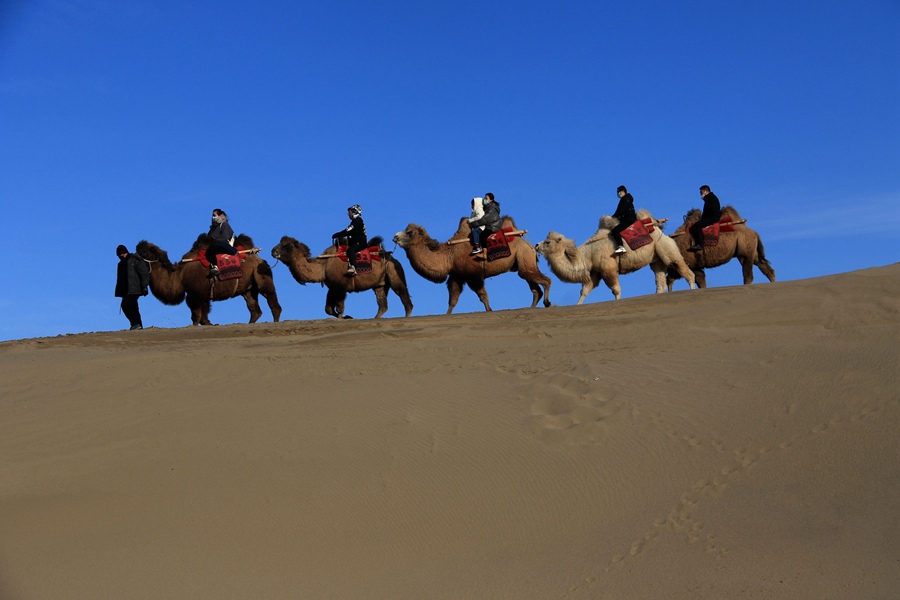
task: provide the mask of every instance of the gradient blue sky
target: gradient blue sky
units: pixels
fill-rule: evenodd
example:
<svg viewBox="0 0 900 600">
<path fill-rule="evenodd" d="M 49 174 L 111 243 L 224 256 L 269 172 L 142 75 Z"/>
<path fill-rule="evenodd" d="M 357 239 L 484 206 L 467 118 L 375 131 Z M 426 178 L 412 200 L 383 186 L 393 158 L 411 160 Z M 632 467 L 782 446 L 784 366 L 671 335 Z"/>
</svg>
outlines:
<svg viewBox="0 0 900 600">
<path fill-rule="evenodd" d="M 611 2 L 409 0 L 386 2 L 76 0 L 0 0 L 0 210 L 7 254 L 0 296 L 0 340 L 126 328 L 114 292 L 117 244 L 149 239 L 178 258 L 207 227 L 212 208 L 225 208 L 236 231 L 250 234 L 267 253 L 282 235 L 292 235 L 318 251 L 328 245 L 330 233 L 346 225 L 346 206 L 361 203 L 370 235 L 390 236 L 415 221 L 440 240 L 451 236 L 471 197 L 492 191 L 534 244 L 554 229 L 582 243 L 616 204 L 615 187 L 626 184 L 640 206 L 677 224 L 687 209 L 700 205 L 697 188 L 708 183 L 724 203 L 733 204 L 760 234 L 780 280 L 800 279 L 898 262 L 900 247 L 893 236 L 900 223 L 900 11 L 898 0 Z M 284 319 L 324 318 L 324 288 L 300 287 L 281 264 L 274 273 Z M 514 273 L 487 281 L 494 309 L 526 308 L 532 296 Z M 418 316 L 446 311 L 447 291 L 406 269 Z M 190 324 L 187 306 L 166 307 L 151 296 L 140 301 L 145 326 L 178 327 Z M 219 323 L 245 322 L 248 316 L 241 298 L 214 304 L 212 320 Z M 654 292 L 650 269 L 622 278 L 625 298 Z M 711 286 L 740 285 L 740 266 L 735 262 L 707 273 Z M 375 297 L 369 292 L 350 296 L 347 312 L 358 318 L 375 315 Z M 579 286 L 551 278 L 554 304 L 577 302 Z M 476 295 L 466 289 L 456 312 L 481 311 Z M 391 294 L 389 318 L 403 315 L 400 301 Z M 587 302 L 613 301 L 603 286 Z"/>
</svg>

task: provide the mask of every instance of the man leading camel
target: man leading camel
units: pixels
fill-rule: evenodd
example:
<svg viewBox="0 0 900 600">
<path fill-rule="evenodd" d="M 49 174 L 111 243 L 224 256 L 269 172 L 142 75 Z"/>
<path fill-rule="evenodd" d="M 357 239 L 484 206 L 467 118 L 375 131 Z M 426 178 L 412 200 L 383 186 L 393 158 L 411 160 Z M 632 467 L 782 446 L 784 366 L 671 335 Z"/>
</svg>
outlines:
<svg viewBox="0 0 900 600">
<path fill-rule="evenodd" d="M 704 202 L 702 213 L 699 221 L 698 221 L 690 227 L 690 234 L 694 243 L 688 250 L 692 252 L 702 251 L 704 238 L 702 229 L 714 223 L 717 223 L 721 218 L 721 206 L 719 200 L 716 195 L 712 193 L 708 185 L 704 185 L 700 187 L 700 195 Z"/>
</svg>

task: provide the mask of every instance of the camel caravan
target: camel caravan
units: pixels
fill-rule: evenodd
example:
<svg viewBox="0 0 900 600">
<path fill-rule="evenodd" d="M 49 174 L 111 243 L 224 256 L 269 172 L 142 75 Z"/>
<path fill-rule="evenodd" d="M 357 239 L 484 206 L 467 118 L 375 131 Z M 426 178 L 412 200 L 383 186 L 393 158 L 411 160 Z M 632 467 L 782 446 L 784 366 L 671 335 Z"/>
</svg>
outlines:
<svg viewBox="0 0 900 600">
<path fill-rule="evenodd" d="M 754 264 L 769 280 L 775 282 L 775 272 L 766 257 L 761 239 L 731 205 L 720 209 L 718 200 L 706 185 L 701 188 L 704 210 L 692 209 L 684 216 L 684 222 L 672 235 L 662 232 L 667 219 L 656 219 L 647 209 L 634 210 L 632 196 L 621 185 L 617 191 L 621 199 L 614 215 L 602 215 L 596 232 L 581 245 L 552 230 L 543 241 L 533 246 L 524 237 L 528 230 L 519 229 L 511 216 L 500 216 L 498 203 L 490 193 L 472 200 L 472 215 L 460 219 L 456 231 L 444 243 L 432 238 L 423 226 L 411 223 L 393 236 L 393 242 L 403 250 L 414 272 L 432 283 L 445 283 L 449 292 L 447 314 L 452 313 L 465 286 L 475 292 L 487 312 L 492 310 L 485 285 L 486 279 L 512 271 L 525 281 L 532 294 L 531 309 L 541 302 L 549 308 L 551 280 L 537 267 L 540 256 L 545 257 L 553 274 L 563 282 L 582 284 L 578 306 L 602 280 L 617 300 L 621 297 L 620 276 L 649 266 L 655 277 L 656 293 L 671 291 L 676 280 L 684 279 L 691 289 L 706 287 L 705 269 L 721 266 L 737 258 L 742 267 L 744 284 L 752 284 Z M 136 245 L 136 253 L 149 267 L 149 289 L 164 305 L 188 304 L 193 325 L 209 325 L 210 303 L 242 296 L 245 301 L 253 324 L 263 315 L 258 299 L 261 294 L 266 300 L 276 323 L 282 312 L 275 289 L 272 267 L 258 255 L 260 250 L 246 234 L 235 236 L 223 211 L 215 208 L 210 234 L 201 234 L 180 261 L 173 264 L 165 251 L 145 240 Z M 348 293 L 370 291 L 375 293 L 378 319 L 388 310 L 388 291 L 398 295 L 409 318 L 413 305 L 403 265 L 385 247 L 381 236 L 367 238 L 359 204 L 348 208 L 349 226 L 333 235 L 332 244 L 315 256 L 307 245 L 286 234 L 270 252 L 276 263 L 283 262 L 294 280 L 301 285 L 316 282 L 327 289 L 324 308 L 326 315 L 346 319 L 345 304 Z"/>
</svg>

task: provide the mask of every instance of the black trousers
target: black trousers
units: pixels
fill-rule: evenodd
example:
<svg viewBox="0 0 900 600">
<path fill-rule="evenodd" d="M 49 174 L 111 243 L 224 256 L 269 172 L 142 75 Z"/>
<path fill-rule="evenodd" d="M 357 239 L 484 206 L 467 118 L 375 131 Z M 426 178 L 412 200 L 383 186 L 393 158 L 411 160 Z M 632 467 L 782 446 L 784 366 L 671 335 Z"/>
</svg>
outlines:
<svg viewBox="0 0 900 600">
<path fill-rule="evenodd" d="M 348 258 L 349 263 L 355 268 L 357 263 L 357 253 L 360 251 L 365 249 L 369 244 L 365 243 L 363 244 L 353 244 L 348 246 L 346 250 L 346 254 Z"/>
<path fill-rule="evenodd" d="M 141 295 L 135 294 L 128 294 L 122 298 L 121 307 L 123 313 L 128 319 L 131 325 L 133 326 L 137 325 L 142 326 L 142 319 L 139 311 L 138 300 Z"/>
<path fill-rule="evenodd" d="M 621 236 L 621 232 L 631 226 L 634 222 L 634 221 L 627 223 L 621 223 L 621 222 L 612 229 L 609 234 L 613 239 L 616 243 L 618 247 L 623 245 L 623 241 Z"/>
<path fill-rule="evenodd" d="M 212 266 L 217 264 L 217 256 L 220 254 L 226 254 L 233 255 L 237 253 L 237 250 L 227 244 L 217 243 L 209 247 L 206 252 L 206 257 Z"/>
<path fill-rule="evenodd" d="M 718 219 L 713 220 L 709 219 L 701 219 L 690 227 L 690 233 L 695 245 L 703 246 L 704 237 L 702 231 L 702 229 L 718 221 Z"/>
</svg>

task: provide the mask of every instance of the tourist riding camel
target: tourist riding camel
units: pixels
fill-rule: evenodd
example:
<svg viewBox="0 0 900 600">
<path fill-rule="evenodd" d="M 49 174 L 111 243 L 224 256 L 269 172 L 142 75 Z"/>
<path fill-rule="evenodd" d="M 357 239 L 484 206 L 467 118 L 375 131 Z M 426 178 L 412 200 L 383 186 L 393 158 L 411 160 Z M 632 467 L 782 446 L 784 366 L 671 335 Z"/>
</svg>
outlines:
<svg viewBox="0 0 900 600">
<path fill-rule="evenodd" d="M 350 224 L 344 229 L 332 234 L 332 239 L 337 240 L 346 236 L 348 243 L 346 253 L 349 263 L 346 275 L 352 277 L 356 276 L 357 253 L 366 248 L 368 240 L 365 225 L 362 218 L 362 208 L 359 204 L 355 204 L 347 209 L 348 216 L 351 220 Z M 335 247 L 339 247 L 339 241 L 335 241 Z"/>
</svg>

